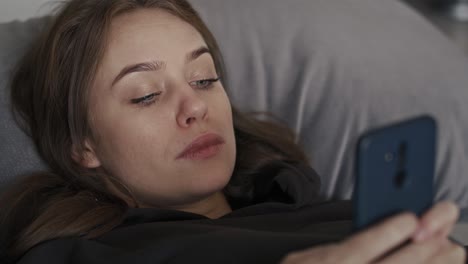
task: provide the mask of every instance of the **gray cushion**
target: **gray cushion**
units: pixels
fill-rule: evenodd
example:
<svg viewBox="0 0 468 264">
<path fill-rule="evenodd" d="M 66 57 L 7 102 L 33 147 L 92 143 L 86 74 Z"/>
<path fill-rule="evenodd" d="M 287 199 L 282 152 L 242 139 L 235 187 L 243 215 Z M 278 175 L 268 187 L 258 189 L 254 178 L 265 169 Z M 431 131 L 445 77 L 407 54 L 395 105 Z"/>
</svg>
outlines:
<svg viewBox="0 0 468 264">
<path fill-rule="evenodd" d="M 4 24 L 0 24 L 0 143 L 0 191 L 17 176 L 26 174 L 33 171 L 46 169 L 47 168 L 38 155 L 32 142 L 33 141 L 21 131 L 13 120 L 10 109 L 9 92 L 7 88 L 10 76 L 15 64 L 30 42 L 32 37 L 36 35 L 43 26 L 45 19 L 33 19 L 25 23 L 16 21 L 11 23 Z"/>
<path fill-rule="evenodd" d="M 463 140 L 468 134 L 468 117 L 468 73 L 468 62 L 456 47 L 424 19 L 398 1 L 348 0 L 192 0 L 220 42 L 228 69 L 230 93 L 233 103 L 244 110 L 270 111 L 288 123 L 300 136 L 300 143 L 311 157 L 312 164 L 321 176 L 324 184 L 322 195 L 328 198 L 350 198 L 352 193 L 354 152 L 357 136 L 371 128 L 424 113 L 433 114 L 439 123 L 439 136 L 436 183 L 437 187 L 437 199 L 453 199 L 464 207 L 468 206 L 468 178 L 465 174 L 468 168 L 468 141 Z M 17 174 L 35 169 L 40 162 L 29 142 L 14 125 L 5 107 L 8 103 L 2 97 L 0 113 L 2 122 L 0 129 L 1 144 L 0 181 L 8 182 Z M 3 93 L 8 72 L 19 50 L 18 45 L 27 42 L 38 21 L 29 21 L 23 24 L 15 23 L 1 26 L 0 72 L 2 83 L 0 89 Z"/>
</svg>

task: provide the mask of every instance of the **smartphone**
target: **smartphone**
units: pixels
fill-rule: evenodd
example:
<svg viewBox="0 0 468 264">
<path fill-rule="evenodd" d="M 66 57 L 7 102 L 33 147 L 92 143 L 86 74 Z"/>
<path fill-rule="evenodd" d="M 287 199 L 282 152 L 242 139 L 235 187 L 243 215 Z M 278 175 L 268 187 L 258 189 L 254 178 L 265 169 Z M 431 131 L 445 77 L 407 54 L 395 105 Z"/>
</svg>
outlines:
<svg viewBox="0 0 468 264">
<path fill-rule="evenodd" d="M 356 177 L 353 198 L 354 212 L 353 223 L 355 231 L 361 230 L 395 214 L 405 211 L 411 211 L 419 216 L 433 205 L 433 190 L 436 153 L 436 136 L 437 130 L 436 121 L 431 116 L 422 116 L 367 132 L 359 138 L 356 150 Z"/>
</svg>

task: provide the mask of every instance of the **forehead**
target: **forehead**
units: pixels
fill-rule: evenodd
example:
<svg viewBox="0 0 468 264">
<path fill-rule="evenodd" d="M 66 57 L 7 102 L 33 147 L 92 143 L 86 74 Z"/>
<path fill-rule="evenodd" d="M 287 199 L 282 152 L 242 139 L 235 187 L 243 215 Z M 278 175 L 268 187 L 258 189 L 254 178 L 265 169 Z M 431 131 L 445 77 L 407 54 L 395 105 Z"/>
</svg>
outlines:
<svg viewBox="0 0 468 264">
<path fill-rule="evenodd" d="M 164 60 L 171 55 L 184 54 L 188 51 L 204 44 L 205 43 L 201 35 L 193 26 L 179 18 L 161 9 L 143 9 L 120 15 L 113 19 L 109 33 L 107 48 L 105 52 L 105 58 L 122 58 L 125 62 L 142 60 L 153 59 Z"/>
</svg>

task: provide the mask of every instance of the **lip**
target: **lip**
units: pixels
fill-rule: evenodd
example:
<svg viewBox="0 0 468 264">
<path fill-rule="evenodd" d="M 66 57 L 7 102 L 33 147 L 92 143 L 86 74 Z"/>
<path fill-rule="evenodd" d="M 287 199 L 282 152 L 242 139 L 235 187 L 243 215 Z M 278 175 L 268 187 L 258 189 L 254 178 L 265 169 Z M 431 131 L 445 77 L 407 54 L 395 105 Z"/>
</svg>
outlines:
<svg viewBox="0 0 468 264">
<path fill-rule="evenodd" d="M 217 134 L 213 133 L 205 133 L 194 140 L 178 155 L 176 159 L 205 159 L 215 155 L 219 152 L 221 145 L 225 143 L 223 138 Z"/>
</svg>

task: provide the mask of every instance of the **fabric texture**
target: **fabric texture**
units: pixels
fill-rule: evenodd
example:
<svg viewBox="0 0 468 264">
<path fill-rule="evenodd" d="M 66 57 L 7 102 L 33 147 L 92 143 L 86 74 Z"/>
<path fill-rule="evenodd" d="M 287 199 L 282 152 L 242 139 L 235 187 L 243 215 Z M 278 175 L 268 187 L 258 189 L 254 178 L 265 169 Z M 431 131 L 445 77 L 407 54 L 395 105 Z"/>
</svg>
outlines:
<svg viewBox="0 0 468 264">
<path fill-rule="evenodd" d="M 351 207 L 349 202 L 321 202 L 317 199 L 318 191 L 318 175 L 308 166 L 279 162 L 271 165 L 277 168 L 273 174 L 270 169 L 261 170 L 258 176 L 254 196 L 263 198 L 254 203 L 234 211 L 218 219 L 212 219 L 196 214 L 171 210 L 151 209 L 130 209 L 123 224 L 97 239 L 89 240 L 77 237 L 64 238 L 42 243 L 25 254 L 18 264 L 60 264 L 65 263 L 88 264 L 179 263 L 278 263 L 288 252 L 304 249 L 316 245 L 339 241 L 351 233 Z"/>
<path fill-rule="evenodd" d="M 21 22 L 17 21 L 0 25 L 0 143 L 0 193 L 7 184 L 12 182 L 14 178 L 27 174 L 34 171 L 46 169 L 47 167 L 38 155 L 33 143 L 31 139 L 22 132 L 14 121 L 10 109 L 11 109 L 10 96 L 8 86 L 15 64 L 22 55 L 27 46 L 43 27 L 44 23 L 44 19 L 33 19 L 26 22 Z"/>
<path fill-rule="evenodd" d="M 300 142 L 311 158 L 312 165 L 321 176 L 323 185 L 321 196 L 330 199 L 346 199 L 352 196 L 354 177 L 354 149 L 359 135 L 370 129 L 421 114 L 432 114 L 439 124 L 439 136 L 435 183 L 438 199 L 453 199 L 463 207 L 468 207 L 468 143 L 465 139 L 468 135 L 468 63 L 462 52 L 427 21 L 398 1 L 352 0 L 191 0 L 219 41 L 227 65 L 229 91 L 233 104 L 246 111 L 270 111 L 283 120 L 300 135 Z M 41 19 L 22 23 L 16 22 L 0 25 L 0 142 L 0 187 L 18 175 L 44 167 L 30 142 L 13 123 L 8 109 L 7 82 L 12 66 L 41 24 Z"/>
</svg>

